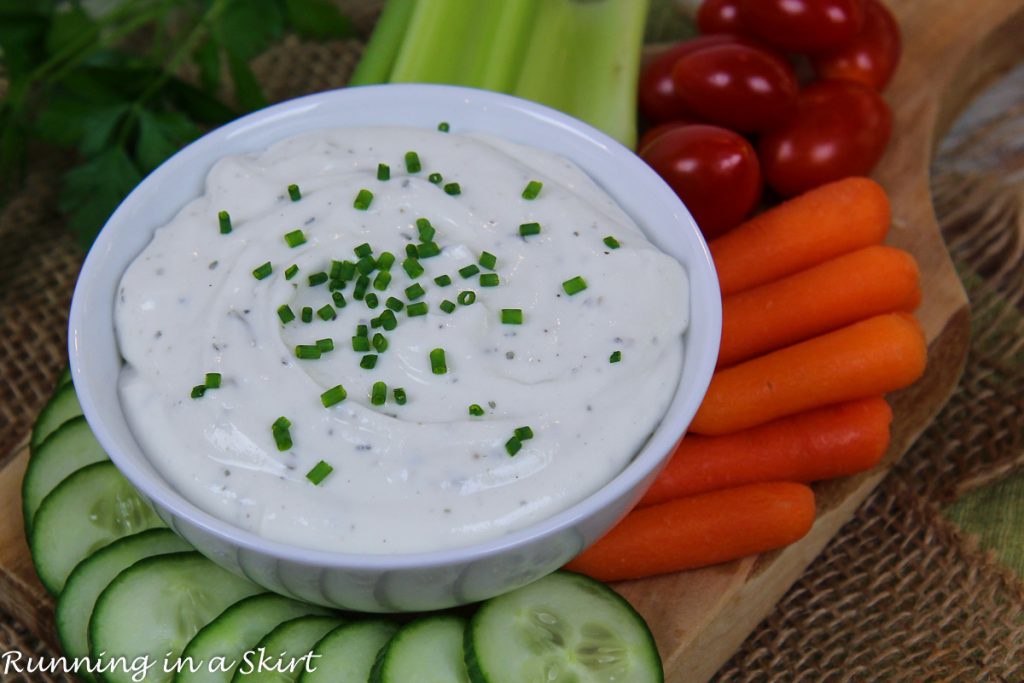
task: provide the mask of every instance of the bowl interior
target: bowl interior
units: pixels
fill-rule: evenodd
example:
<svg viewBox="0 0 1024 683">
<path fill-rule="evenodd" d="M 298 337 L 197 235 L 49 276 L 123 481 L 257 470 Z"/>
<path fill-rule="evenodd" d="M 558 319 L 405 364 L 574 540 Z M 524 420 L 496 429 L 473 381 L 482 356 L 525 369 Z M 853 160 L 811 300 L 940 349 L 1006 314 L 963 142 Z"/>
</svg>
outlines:
<svg viewBox="0 0 1024 683">
<path fill-rule="evenodd" d="M 160 508 L 241 547 L 264 551 L 292 561 L 372 569 L 439 565 L 489 555 L 532 538 L 561 530 L 635 489 L 662 462 L 695 413 L 710 380 L 717 356 L 721 323 L 720 293 L 711 258 L 691 215 L 668 186 L 633 153 L 596 129 L 541 105 L 495 93 L 448 86 L 383 85 L 324 92 L 269 107 L 213 131 L 173 156 L 143 181 L 111 216 L 89 253 L 76 286 L 70 315 L 69 348 L 73 379 L 85 415 L 99 441 L 126 477 Z M 655 245 L 684 264 L 690 281 L 690 328 L 687 334 L 682 378 L 664 419 L 640 453 L 620 475 L 591 496 L 559 514 L 494 541 L 459 549 L 420 554 L 365 556 L 315 551 L 268 541 L 204 513 L 168 486 L 148 461 L 130 431 L 118 397 L 116 378 L 122 365 L 113 329 L 113 305 L 122 272 L 149 242 L 155 229 L 169 221 L 185 204 L 202 193 L 207 172 L 220 157 L 261 151 L 280 139 L 315 130 L 343 126 L 408 126 L 434 129 L 440 121 L 449 121 L 454 132 L 482 132 L 559 153 L 578 164 L 635 219 Z"/>
</svg>

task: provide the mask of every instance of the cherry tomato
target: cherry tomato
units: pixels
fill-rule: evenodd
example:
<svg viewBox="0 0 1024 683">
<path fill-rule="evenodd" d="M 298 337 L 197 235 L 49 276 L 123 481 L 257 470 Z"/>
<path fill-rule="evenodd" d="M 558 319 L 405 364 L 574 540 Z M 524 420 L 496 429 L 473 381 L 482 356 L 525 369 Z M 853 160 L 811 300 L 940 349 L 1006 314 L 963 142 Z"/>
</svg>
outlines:
<svg viewBox="0 0 1024 683">
<path fill-rule="evenodd" d="M 638 92 L 640 109 L 646 119 L 654 123 L 662 122 L 686 115 L 685 107 L 677 100 L 671 76 L 674 65 L 680 58 L 697 51 L 713 46 L 734 43 L 740 40 L 737 36 L 726 34 L 717 34 L 708 36 L 702 36 L 676 44 L 656 57 L 644 67 L 640 75 Z"/>
<path fill-rule="evenodd" d="M 862 84 L 842 81 L 821 81 L 808 86 L 800 94 L 795 115 L 780 127 L 764 134 L 759 140 L 758 151 L 766 182 L 781 195 L 792 196 L 823 184 L 849 176 L 868 174 L 884 153 L 891 131 L 891 114 L 888 106 L 876 91 Z"/>
<path fill-rule="evenodd" d="M 741 44 L 728 44 L 705 48 L 685 56 L 678 60 L 671 74 L 677 98 L 686 108 L 711 123 L 742 132 L 757 132 L 772 128 L 782 123 L 793 111 L 797 97 L 798 85 L 794 71 L 786 60 L 770 51 Z"/>
<path fill-rule="evenodd" d="M 760 38 L 770 45 L 785 51 L 808 53 L 837 49 L 855 38 L 862 28 L 864 19 L 864 0 L 740 0 L 740 13 L 743 23 L 744 32 Z"/>
<path fill-rule="evenodd" d="M 740 0 L 703 0 L 697 14 L 697 24 L 701 34 L 731 33 L 735 34 L 741 32 L 739 9 Z"/>
<path fill-rule="evenodd" d="M 679 119 L 656 125 L 646 130 L 640 138 L 636 148 L 638 155 L 642 156 L 646 148 L 655 140 L 662 135 L 667 132 L 684 126 L 702 123 L 696 120 L 683 119 Z"/>
<path fill-rule="evenodd" d="M 866 0 L 864 27 L 853 42 L 835 51 L 831 51 L 815 56 L 812 62 L 818 77 L 822 79 L 855 81 L 882 91 L 895 71 L 901 53 L 901 38 L 898 23 L 886 7 L 877 0 Z"/>
<path fill-rule="evenodd" d="M 716 126 L 697 124 L 683 126 L 666 132 L 654 139 L 643 152 L 642 157 L 674 190 L 690 211 L 706 239 L 712 239 L 740 223 L 758 203 L 762 188 L 761 174 L 756 154 L 748 141 L 736 133 Z"/>
</svg>

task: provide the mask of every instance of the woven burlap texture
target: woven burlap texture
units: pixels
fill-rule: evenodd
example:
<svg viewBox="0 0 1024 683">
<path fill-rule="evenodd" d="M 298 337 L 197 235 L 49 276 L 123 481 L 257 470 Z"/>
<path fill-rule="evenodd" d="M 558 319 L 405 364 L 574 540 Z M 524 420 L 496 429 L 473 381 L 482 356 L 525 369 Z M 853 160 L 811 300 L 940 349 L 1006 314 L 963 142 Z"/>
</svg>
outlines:
<svg viewBox="0 0 1024 683">
<path fill-rule="evenodd" d="M 717 676 L 717 681 L 1024 681 L 1024 586 L 942 519 L 938 506 L 973 484 L 989 480 L 1020 465 L 1024 412 L 1021 408 L 1022 365 L 1020 361 L 1022 272 L 1019 249 L 1004 248 L 1022 216 L 1008 200 L 992 219 L 963 209 L 965 191 L 990 193 L 972 205 L 993 208 L 992 196 L 1006 196 L 1005 187 L 937 175 L 937 208 L 975 308 L 974 337 L 966 375 L 948 405 L 929 429 Z M 45 401 L 65 358 L 67 307 L 81 257 L 55 211 L 56 165 L 41 163 L 33 170 L 26 188 L 0 215 L 0 376 L 0 453 L 6 453 L 22 438 Z M 303 44 L 290 39 L 256 61 L 256 69 L 273 99 L 283 99 L 343 84 L 359 51 L 354 43 Z M 9 616 L 0 625 L 0 652 L 18 648 L 30 656 L 55 655 Z M 36 674 L 28 681 L 66 680 Z"/>
</svg>

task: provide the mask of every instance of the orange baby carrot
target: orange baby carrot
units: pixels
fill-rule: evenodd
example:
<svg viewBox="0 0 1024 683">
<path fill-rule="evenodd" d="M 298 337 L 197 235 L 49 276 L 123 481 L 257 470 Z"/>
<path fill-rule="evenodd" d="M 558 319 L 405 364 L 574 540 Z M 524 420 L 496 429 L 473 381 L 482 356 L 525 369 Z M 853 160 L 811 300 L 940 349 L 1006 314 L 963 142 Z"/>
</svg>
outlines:
<svg viewBox="0 0 1024 683">
<path fill-rule="evenodd" d="M 671 459 L 638 505 L 646 506 L 685 496 L 758 482 L 785 481 L 809 482 L 849 475 L 870 469 L 879 462 L 888 448 L 892 410 L 882 397 L 873 397 L 816 409 L 722 436 L 687 435 L 676 449 Z"/>
<path fill-rule="evenodd" d="M 890 205 L 884 190 L 871 179 L 860 177 L 852 177 L 821 186 L 782 203 L 752 218 L 709 244 L 724 296 L 786 276 L 848 252 L 884 241 L 891 219 Z"/>
<path fill-rule="evenodd" d="M 815 515 L 814 493 L 804 484 L 776 482 L 754 484 L 675 499 L 661 504 L 634 510 L 607 534 L 569 563 L 566 568 L 606 581 L 639 578 L 711 565 L 782 547 L 803 537 L 812 526 Z"/>
<path fill-rule="evenodd" d="M 804 340 L 878 314 L 896 311 L 912 311 L 920 302 L 921 295 L 917 265 L 910 253 L 887 246 L 869 246 L 780 279 L 723 298 L 723 330 L 718 365 L 722 367 Z"/>
<path fill-rule="evenodd" d="M 712 378 L 708 391 L 690 426 L 690 432 L 708 435 L 720 435 L 752 427 L 782 417 L 814 408 L 850 400 L 883 394 L 906 386 L 917 380 L 924 370 L 928 348 L 920 326 L 910 314 L 889 312 L 716 372 Z"/>
</svg>

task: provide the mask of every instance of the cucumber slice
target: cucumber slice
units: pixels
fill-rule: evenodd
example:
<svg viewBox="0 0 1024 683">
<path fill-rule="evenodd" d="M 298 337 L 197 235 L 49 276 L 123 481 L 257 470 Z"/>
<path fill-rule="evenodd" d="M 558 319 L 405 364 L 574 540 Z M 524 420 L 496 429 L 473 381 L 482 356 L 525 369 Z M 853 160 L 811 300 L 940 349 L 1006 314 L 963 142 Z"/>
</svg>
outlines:
<svg viewBox="0 0 1024 683">
<path fill-rule="evenodd" d="M 32 558 L 43 585 L 54 595 L 59 594 L 69 574 L 81 560 L 116 539 L 163 525 L 152 509 L 110 461 L 88 465 L 69 476 L 46 496 L 35 515 L 30 541 Z"/>
<path fill-rule="evenodd" d="M 378 654 L 398 629 L 396 623 L 383 619 L 369 619 L 340 626 L 330 632 L 315 645 L 310 670 L 303 672 L 298 679 L 298 683 L 314 683 L 363 682 L 367 681 Z"/>
<path fill-rule="evenodd" d="M 344 621 L 340 616 L 304 616 L 282 623 L 261 639 L 254 650 L 247 652 L 233 678 L 231 683 L 293 683 L 304 670 L 310 667 L 312 648 L 325 634 L 341 625 Z"/>
<path fill-rule="evenodd" d="M 463 656 L 463 644 L 466 620 L 459 616 L 451 614 L 439 614 L 415 620 L 402 627 L 388 643 L 379 656 L 369 679 L 369 683 L 470 683 Z M 523 681 L 540 679 L 518 679 L 519 683 Z"/>
<path fill-rule="evenodd" d="M 559 571 L 524 587 L 485 602 L 471 620 L 465 639 L 465 657 L 473 683 L 520 683 L 524 681 L 571 681 L 575 683 L 626 681 L 633 683 L 661 683 L 664 679 L 661 661 L 653 638 L 645 622 L 629 603 L 607 586 L 583 575 Z"/>
<path fill-rule="evenodd" d="M 190 545 L 169 529 L 152 529 L 120 539 L 97 551 L 81 562 L 70 575 L 56 605 L 56 625 L 64 654 L 70 659 L 89 657 L 88 634 L 89 620 L 97 599 L 103 590 L 125 569 L 144 558 L 157 555 L 190 550 Z M 88 680 L 96 680 L 80 671 L 79 676 Z"/>
<path fill-rule="evenodd" d="M 271 593 L 265 593 L 246 598 L 228 608 L 219 616 L 200 630 L 183 651 L 182 658 L 186 663 L 199 666 L 195 672 L 184 669 L 175 676 L 175 683 L 228 683 L 241 661 L 243 654 L 253 648 L 258 641 L 283 622 L 307 615 L 327 615 L 332 613 L 328 609 L 303 603 Z"/>
<path fill-rule="evenodd" d="M 261 592 L 261 588 L 215 564 L 196 551 L 155 556 L 141 560 L 119 574 L 99 596 L 88 627 L 92 656 L 108 668 L 103 675 L 108 683 L 137 683 L 140 679 L 150 683 L 161 683 L 171 679 L 180 652 L 193 636 L 228 607 L 245 597 Z M 125 657 L 117 666 L 110 665 L 121 657 Z M 148 667 L 144 674 L 139 673 L 143 664 Z"/>
<path fill-rule="evenodd" d="M 105 452 L 96 440 L 84 417 L 78 416 L 67 421 L 59 427 L 42 442 L 30 460 L 22 484 L 23 515 L 26 531 L 30 533 L 34 515 L 45 496 L 70 474 L 87 465 L 109 459 Z"/>
<path fill-rule="evenodd" d="M 59 387 L 55 392 L 41 412 L 33 428 L 30 443 L 30 449 L 33 454 L 42 441 L 67 420 L 82 414 L 82 410 L 77 398 L 73 385 L 68 384 Z"/>
</svg>

